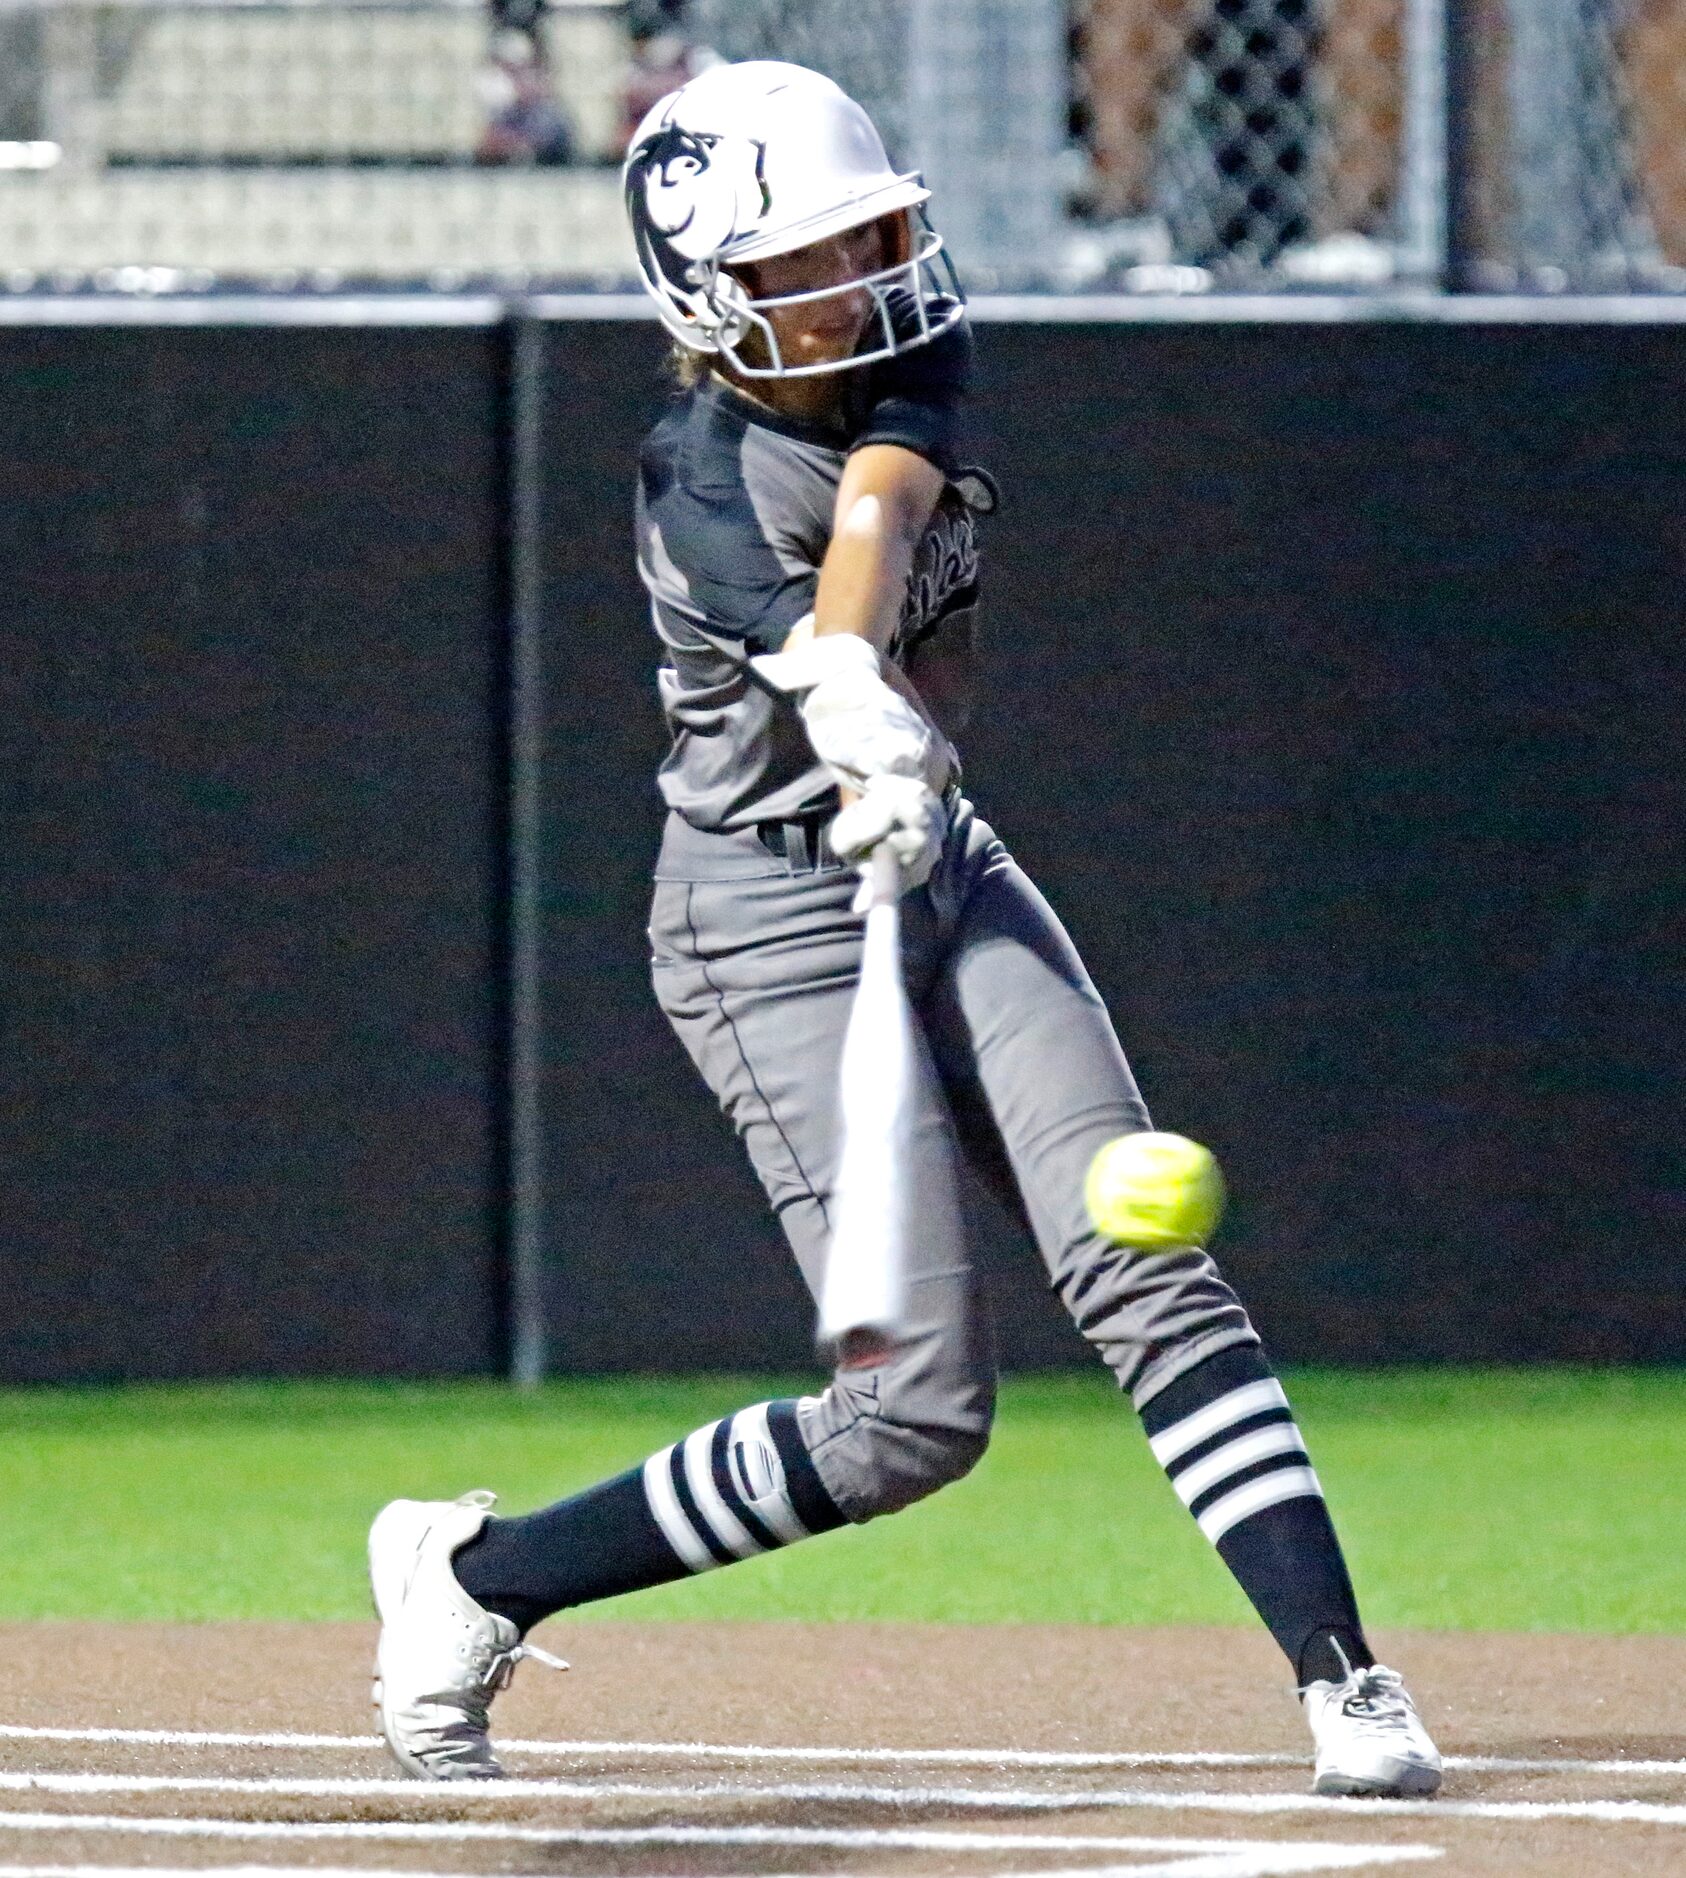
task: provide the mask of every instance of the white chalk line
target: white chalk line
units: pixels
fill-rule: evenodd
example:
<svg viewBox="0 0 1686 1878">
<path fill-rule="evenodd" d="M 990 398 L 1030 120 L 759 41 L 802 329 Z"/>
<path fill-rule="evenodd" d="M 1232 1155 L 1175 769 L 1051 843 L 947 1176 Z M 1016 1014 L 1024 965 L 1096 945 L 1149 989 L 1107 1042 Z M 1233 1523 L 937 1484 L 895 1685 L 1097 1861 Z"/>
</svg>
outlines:
<svg viewBox="0 0 1686 1878">
<path fill-rule="evenodd" d="M 1195 1854 L 1144 1864 L 1086 1866 L 1063 1870 L 991 1873 L 989 1878 L 1284 1878 L 1288 1874 L 1310 1874 L 1405 1862 L 1413 1857 L 1439 1857 L 1436 1848 L 1387 1849 L 1377 1858 L 1361 1847 L 1283 1847 L 1245 1842 L 1225 1842 L 1224 1852 Z M 405 1872 L 388 1867 L 333 1868 L 283 1865 L 135 1866 L 90 1863 L 48 1865 L 0 1864 L 0 1878 L 488 1878 L 484 1873 Z M 789 1872 L 757 1874 L 757 1878 L 834 1878 L 834 1874 Z M 704 1878 L 694 1868 L 671 1878 Z"/>
<path fill-rule="evenodd" d="M 1374 1863 L 1369 1855 L 1336 1847 L 1328 1854 L 1305 1859 L 1298 1848 L 1281 1848 L 1295 1863 L 1279 1863 L 1275 1846 L 1260 1848 L 1255 1856 L 1244 1843 L 1238 1853 L 1202 1854 L 1145 1865 L 1082 1865 L 1071 1870 L 1037 1870 L 1033 1872 L 991 1872 L 988 1878 L 1275 1878 L 1276 1872 L 1320 1872 L 1346 1870 Z M 485 1872 L 406 1872 L 384 1865 L 141 1865 L 0 1865 L 0 1878 L 486 1878 Z M 821 1878 L 817 1872 L 759 1872 L 756 1878 Z M 685 1872 L 682 1878 L 705 1878 L 700 1872 Z M 742 1874 L 721 1874 L 721 1878 L 742 1878 Z M 659 1874 L 644 1874 L 644 1878 L 659 1878 Z"/>
<path fill-rule="evenodd" d="M 491 1878 L 486 1872 L 448 1872 L 430 1868 L 409 1870 L 383 1865 L 336 1867 L 271 1863 L 251 1865 L 206 1864 L 178 1867 L 149 1864 L 136 1866 L 107 1862 L 80 1863 L 0 1863 L 0 1878 Z M 796 1873 L 757 1873 L 754 1878 L 812 1878 Z M 1041 1871 L 1034 1878 L 1067 1878 L 1066 1874 Z M 1085 1868 L 1084 1878 L 1102 1878 L 1094 1868 Z M 1010 1878 L 1007 1874 L 991 1873 L 988 1878 Z M 683 1878 L 700 1878 L 696 1872 L 688 1872 Z M 655 1878 L 654 1874 L 643 1874 L 641 1878 Z"/>
<path fill-rule="evenodd" d="M 894 1765 L 909 1764 L 1092 1770 L 1173 1767 L 1210 1768 L 1305 1767 L 1311 1754 L 1204 1751 L 1142 1751 L 1094 1752 L 1014 1749 L 793 1746 L 683 1742 L 499 1739 L 500 1751 L 546 1758 L 618 1757 Z M 0 1738 L 78 1743 L 368 1752 L 385 1752 L 379 1736 L 281 1731 L 247 1733 L 158 1729 L 84 1728 L 0 1724 Z M 1451 1755 L 1444 1762 L 1449 1771 L 1686 1776 L 1686 1759 L 1575 1759 Z"/>
<path fill-rule="evenodd" d="M 1310 1755 L 1229 1753 L 1213 1751 L 1087 1752 L 951 1748 L 921 1749 L 629 1741 L 552 1741 L 498 1738 L 499 1750 L 539 1757 L 673 1758 L 858 1764 L 934 1764 L 1062 1769 L 1091 1769 L 1169 1766 L 1210 1767 L 1297 1766 L 1309 1763 Z M 143 1729 L 30 1727 L 0 1724 L 0 1738 L 122 1744 L 385 1752 L 379 1736 L 277 1732 L 245 1733 Z"/>
<path fill-rule="evenodd" d="M 456 1806 L 479 1799 L 503 1804 L 517 1799 L 630 1800 L 689 1803 L 726 1800 L 746 1803 L 823 1804 L 1027 1813 L 1149 1809 L 1265 1816 L 1306 1813 L 1374 1818 L 1382 1815 L 1514 1821 L 1567 1820 L 1686 1826 L 1686 1804 L 1630 1800 L 1496 1801 L 1349 1799 L 1298 1793 L 1247 1793 L 1141 1788 L 1066 1791 L 956 1787 L 880 1787 L 839 1783 L 738 1784 L 508 1779 L 486 1782 L 429 1783 L 387 1778 L 305 1779 L 79 1773 L 9 1773 L 0 1775 L 0 1791 L 77 1794 L 236 1794 L 249 1798 L 393 1798 L 413 1802 L 444 1801 Z M 0 1810 L 0 1832 L 19 1816 Z M 425 1827 L 448 1836 L 456 1827 Z M 294 1822 L 328 1827 L 341 1822 Z"/>
<path fill-rule="evenodd" d="M 1223 1853 L 1199 1854 L 1146 1864 L 1087 1866 L 1062 1871 L 1043 1868 L 1029 1873 L 993 1873 L 990 1878 L 1279 1878 L 1283 1875 L 1319 1873 L 1404 1862 L 1414 1851 L 1389 1849 L 1377 1858 L 1361 1848 L 1252 1847 L 1241 1843 Z M 98 1864 L 64 1865 L 0 1865 L 0 1878 L 488 1878 L 484 1873 L 403 1872 L 387 1867 L 332 1868 L 284 1865 L 163 1867 Z M 832 1874 L 789 1873 L 758 1874 L 756 1878 L 833 1878 Z M 1414 1853 L 1425 1858 L 1441 1855 L 1434 1848 L 1419 1848 Z M 702 1878 L 693 1869 L 672 1878 Z"/>
<path fill-rule="evenodd" d="M 488 1873 L 456 1872 L 418 1869 L 408 1870 L 383 1865 L 344 1867 L 281 1864 L 239 1865 L 216 1864 L 176 1867 L 151 1864 L 139 1866 L 105 1862 L 72 1864 L 0 1863 L 0 1878 L 489 1878 Z M 792 1873 L 758 1873 L 755 1878 L 812 1878 L 808 1875 Z M 1058 1874 L 1042 1872 L 1035 1878 L 1059 1878 Z M 1084 1878 L 1101 1878 L 1091 1868 Z M 700 1878 L 697 1873 L 688 1873 L 683 1878 Z M 1006 1878 L 1003 1874 L 992 1873 L 989 1878 Z M 656 1878 L 655 1874 L 644 1874 L 642 1878 Z"/>
<path fill-rule="evenodd" d="M 1149 1864 L 1085 1866 L 1062 1870 L 1043 1868 L 1026 1873 L 994 1872 L 988 1878 L 1277 1878 L 1278 1874 L 1316 1873 L 1440 1857 L 1437 1848 L 1387 1848 L 1374 1857 L 1368 1848 L 1337 1846 L 1279 1846 L 1250 1842 L 1225 1842 L 1222 1852 L 1199 1852 Z M 90 1863 L 82 1864 L 0 1864 L 0 1878 L 488 1878 L 486 1873 L 446 1873 L 367 1866 L 343 1868 L 280 1865 L 134 1866 Z M 759 1873 L 755 1878 L 822 1878 L 821 1874 Z M 702 1878 L 692 1870 L 674 1878 Z"/>
<path fill-rule="evenodd" d="M 485 1874 L 407 1871 L 389 1867 L 338 1867 L 271 1865 L 223 1865 L 170 1868 L 155 1865 L 133 1866 L 109 1863 L 53 1864 L 0 1863 L 0 1878 L 485 1878 Z"/>
<path fill-rule="evenodd" d="M 1115 1865 L 1058 1872 L 998 1872 L 990 1878 L 1166 1878 L 1275 1878 L 1287 1874 L 1415 1863 L 1444 1856 L 1438 1846 L 1360 1846 L 1303 1841 L 1290 1846 L 1264 1840 L 1095 1837 L 1073 1833 L 965 1833 L 935 1829 L 843 1829 L 810 1825 L 665 1825 L 578 1827 L 569 1832 L 514 1825 L 457 1825 L 447 1833 L 410 1822 L 346 1825 L 218 1820 L 134 1820 L 123 1814 L 96 1815 L 45 1812 L 0 1816 L 26 1822 L 30 1831 L 103 1831 L 217 1839 L 328 1839 L 491 1839 L 549 1846 L 768 1846 L 873 1852 L 972 1852 L 1021 1855 L 1027 1852 L 1138 1852 L 1173 1855 L 1152 1865 Z M 388 1878 L 386 1873 L 366 1868 L 354 1878 Z"/>
<path fill-rule="evenodd" d="M 1255 1856 L 1289 1851 L 1348 1861 L 1404 1862 L 1439 1857 L 1442 1849 L 1429 1846 L 1360 1847 L 1349 1844 L 1308 1842 L 1286 1847 L 1263 1842 L 1112 1835 L 989 1832 L 948 1828 L 855 1828 L 753 1825 L 713 1826 L 678 1824 L 632 1827 L 534 1827 L 492 1822 L 338 1821 L 254 1821 L 214 1818 L 0 1812 L 0 1822 L 21 1831 L 84 1832 L 234 1839 L 332 1839 L 419 1842 L 442 1840 L 506 1842 L 556 1846 L 605 1847 L 672 1846 L 763 1847 L 972 1852 L 1135 1852 L 1216 1855 L 1244 1850 Z"/>
</svg>

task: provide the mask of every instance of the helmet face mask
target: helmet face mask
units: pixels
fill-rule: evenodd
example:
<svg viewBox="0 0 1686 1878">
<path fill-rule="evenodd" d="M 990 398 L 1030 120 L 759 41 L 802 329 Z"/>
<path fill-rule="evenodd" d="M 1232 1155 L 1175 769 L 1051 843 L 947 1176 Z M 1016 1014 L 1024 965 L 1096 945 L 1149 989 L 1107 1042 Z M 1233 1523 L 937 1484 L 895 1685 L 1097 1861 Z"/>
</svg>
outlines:
<svg viewBox="0 0 1686 1878">
<path fill-rule="evenodd" d="M 707 297 L 720 319 L 710 350 L 727 358 L 737 373 L 748 379 L 813 376 L 858 368 L 925 344 L 956 324 L 966 311 L 959 284 L 940 236 L 916 209 L 917 227 L 903 245 L 905 256 L 864 275 L 810 289 L 753 297 L 738 276 L 715 268 L 707 284 Z M 872 301 L 859 343 L 844 357 L 805 364 L 786 358 L 774 317 L 786 308 L 820 306 L 864 293 Z M 892 304 L 898 296 L 912 317 L 898 331 Z"/>
<path fill-rule="evenodd" d="M 623 170 L 623 186 L 640 273 L 669 331 L 688 349 L 724 357 L 746 379 L 808 376 L 852 369 L 925 343 L 951 328 L 964 314 L 964 297 L 941 239 L 922 213 L 928 194 L 916 174 L 894 172 L 867 114 L 830 81 L 801 67 L 768 61 L 713 68 L 655 105 L 634 137 Z M 894 259 L 857 277 L 791 292 L 757 295 L 743 279 L 743 270 L 874 222 L 894 231 Z M 775 327 L 778 313 L 863 293 L 873 302 L 859 347 L 843 358 L 804 363 L 789 357 Z"/>
</svg>

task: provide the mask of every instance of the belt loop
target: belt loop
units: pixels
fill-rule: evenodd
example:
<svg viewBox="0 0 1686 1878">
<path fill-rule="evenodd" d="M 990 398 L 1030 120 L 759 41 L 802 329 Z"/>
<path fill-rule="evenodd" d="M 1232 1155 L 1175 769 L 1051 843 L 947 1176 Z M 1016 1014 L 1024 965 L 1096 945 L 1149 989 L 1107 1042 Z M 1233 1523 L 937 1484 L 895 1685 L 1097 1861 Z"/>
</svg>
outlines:
<svg viewBox="0 0 1686 1878">
<path fill-rule="evenodd" d="M 827 838 L 831 814 L 822 810 L 797 819 L 756 823 L 755 833 L 768 852 L 783 861 L 790 874 L 818 872 L 834 861 Z"/>
</svg>

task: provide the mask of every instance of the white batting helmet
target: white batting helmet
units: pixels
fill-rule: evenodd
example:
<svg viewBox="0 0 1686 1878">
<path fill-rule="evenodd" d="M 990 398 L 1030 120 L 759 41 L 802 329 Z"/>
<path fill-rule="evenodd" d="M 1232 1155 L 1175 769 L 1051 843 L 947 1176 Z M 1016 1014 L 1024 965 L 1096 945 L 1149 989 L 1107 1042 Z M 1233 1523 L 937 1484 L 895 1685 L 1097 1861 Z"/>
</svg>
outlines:
<svg viewBox="0 0 1686 1878">
<path fill-rule="evenodd" d="M 663 99 L 644 118 L 632 140 L 623 169 L 623 188 L 641 276 L 671 334 L 694 351 L 723 354 L 747 377 L 795 376 L 853 368 L 926 342 L 959 321 L 964 303 L 943 243 L 921 212 L 930 194 L 916 173 L 894 171 L 870 117 L 831 80 L 801 66 L 773 60 L 714 66 Z M 809 292 L 755 300 L 729 268 L 787 253 L 893 213 L 909 218 L 910 237 L 892 263 L 861 278 Z M 849 294 L 863 287 L 870 291 L 878 316 L 877 342 L 840 361 L 801 366 L 784 362 L 766 309 Z M 738 349 L 753 331 L 762 335 L 767 362 L 748 364 Z M 892 322 L 889 296 L 894 292 L 905 317 Z"/>
</svg>

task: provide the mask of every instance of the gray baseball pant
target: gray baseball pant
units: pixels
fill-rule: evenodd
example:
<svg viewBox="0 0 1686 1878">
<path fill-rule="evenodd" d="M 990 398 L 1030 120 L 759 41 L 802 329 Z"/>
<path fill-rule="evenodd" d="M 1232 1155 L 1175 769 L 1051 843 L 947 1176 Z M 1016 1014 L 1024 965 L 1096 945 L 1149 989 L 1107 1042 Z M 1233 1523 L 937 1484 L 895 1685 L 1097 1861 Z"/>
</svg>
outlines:
<svg viewBox="0 0 1686 1878">
<path fill-rule="evenodd" d="M 916 1018 L 917 1092 L 911 1175 L 916 1225 L 910 1250 L 908 1335 L 880 1365 L 841 1369 L 825 1392 L 801 1403 L 801 1429 L 825 1488 L 852 1522 L 899 1509 L 968 1471 L 985 1450 L 993 1408 L 995 1361 L 959 1204 L 962 1161 L 1019 1205 L 1063 1303 L 1139 1408 L 1181 1373 L 1222 1348 L 1259 1341 L 1240 1302 L 1202 1250 L 1137 1253 L 1100 1238 L 1088 1221 L 1081 1189 L 1092 1155 L 1113 1136 L 1152 1125 L 1104 1006 L 1059 920 L 987 825 L 961 799 L 930 883 L 902 900 L 903 971 Z M 657 871 L 650 932 L 654 983 L 661 1007 L 742 1139 L 813 1294 L 820 1293 L 829 1237 L 828 1203 L 839 1152 L 838 1068 L 860 964 L 863 920 L 851 911 L 855 870 L 800 850 L 777 857 L 756 833 L 703 834 L 671 816 Z"/>
</svg>

